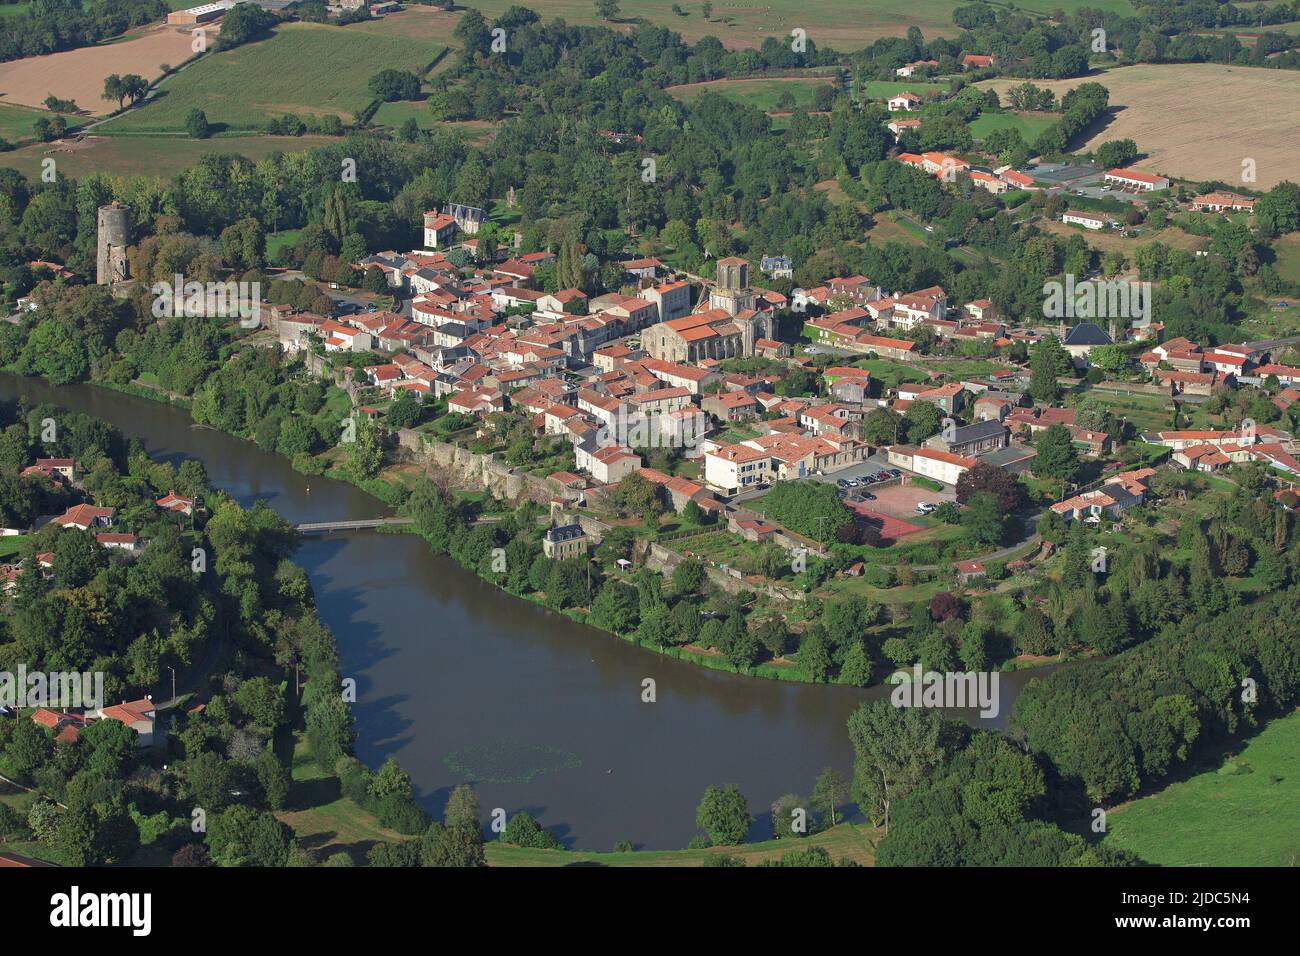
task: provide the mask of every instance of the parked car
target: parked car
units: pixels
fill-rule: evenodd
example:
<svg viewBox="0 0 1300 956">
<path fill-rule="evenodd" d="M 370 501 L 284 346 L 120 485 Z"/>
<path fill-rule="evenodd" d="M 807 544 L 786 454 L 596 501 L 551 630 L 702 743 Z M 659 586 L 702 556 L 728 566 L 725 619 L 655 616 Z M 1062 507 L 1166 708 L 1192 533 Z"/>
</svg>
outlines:
<svg viewBox="0 0 1300 956">
<path fill-rule="evenodd" d="M 875 495 L 868 491 L 862 491 L 862 497 L 866 499 L 872 501 L 877 500 Z"/>
</svg>

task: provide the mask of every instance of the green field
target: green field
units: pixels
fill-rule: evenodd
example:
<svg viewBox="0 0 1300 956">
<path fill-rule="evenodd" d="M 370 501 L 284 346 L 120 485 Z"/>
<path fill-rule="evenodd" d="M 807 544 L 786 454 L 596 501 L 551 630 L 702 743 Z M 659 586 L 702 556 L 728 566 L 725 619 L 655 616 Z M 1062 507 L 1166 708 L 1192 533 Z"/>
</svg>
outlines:
<svg viewBox="0 0 1300 956">
<path fill-rule="evenodd" d="M 639 18 L 681 33 L 688 43 L 707 35 L 718 37 L 727 48 L 758 47 L 766 36 L 784 37 L 795 27 L 804 27 L 816 45 L 844 52 L 859 50 L 881 37 L 904 37 L 911 26 L 919 27 L 927 39 L 938 36 L 956 37 L 961 31 L 952 22 L 952 11 L 963 4 L 958 0 L 874 0 L 861 4 L 851 4 L 838 0 L 770 0 L 764 5 L 714 4 L 711 18 L 706 20 L 698 2 L 681 2 L 682 17 L 672 13 L 672 0 L 621 0 L 616 21 L 611 26 L 627 31 Z M 1128 0 L 1031 0 L 1030 5 L 1016 4 L 1020 11 L 1047 17 L 1057 8 L 1072 12 L 1085 7 L 1132 16 L 1135 10 Z M 601 23 L 589 0 L 533 0 L 527 5 L 546 19 L 561 17 L 571 24 Z M 479 0 L 473 5 L 490 19 L 500 16 L 515 0 Z"/>
<path fill-rule="evenodd" d="M 501 121 L 476 120 L 444 121 L 435 119 L 430 112 L 425 101 L 399 101 L 381 104 L 371 121 L 372 125 L 397 130 L 410 119 L 414 119 L 421 130 L 441 129 L 458 133 L 469 143 L 482 146 L 492 138 Z"/>
<path fill-rule="evenodd" d="M 1108 812 L 1106 843 L 1135 853 L 1148 862 L 1168 866 L 1296 866 L 1300 861 L 1300 713 L 1274 720 L 1235 756 L 1225 758 L 1221 765 Z"/>
<path fill-rule="evenodd" d="M 55 115 L 63 115 L 66 122 L 71 126 L 81 122 L 81 118 L 65 114 L 55 114 L 46 110 L 30 108 L 13 104 L 0 103 L 0 137 L 12 144 L 33 140 L 35 136 L 33 126 L 36 120 L 42 117 L 52 120 Z"/>
<path fill-rule="evenodd" d="M 948 84 L 932 82 L 904 80 L 900 81 L 870 81 L 864 84 L 860 84 L 858 90 L 859 96 L 869 99 L 886 99 L 904 92 L 910 92 L 920 96 L 927 92 L 945 92 L 949 89 Z"/>
<path fill-rule="evenodd" d="M 1290 283 L 1300 284 L 1300 236 L 1295 233 L 1278 238 L 1273 245 L 1277 256 L 1274 266 L 1281 278 Z"/>
<path fill-rule="evenodd" d="M 294 229 L 268 234 L 266 238 L 266 252 L 267 258 L 273 260 L 281 249 L 292 247 L 297 243 L 301 233 L 301 229 Z"/>
<path fill-rule="evenodd" d="M 1036 115 L 1026 115 L 1008 111 L 997 113 L 983 113 L 968 125 L 975 140 L 981 140 L 996 129 L 1011 128 L 1018 129 L 1026 142 L 1031 143 L 1054 121 L 1051 117 Z"/>
<path fill-rule="evenodd" d="M 790 93 L 794 98 L 796 106 L 810 108 L 814 102 L 814 91 L 820 86 L 828 85 L 829 81 L 824 78 L 746 79 L 715 81 L 668 88 L 667 92 L 682 101 L 689 102 L 707 91 L 716 93 L 731 101 L 751 106 L 766 112 L 779 110 L 778 101 L 784 93 Z"/>
<path fill-rule="evenodd" d="M 423 40 L 303 23 L 280 26 L 269 39 L 210 55 L 161 82 L 156 100 L 101 127 L 104 133 L 181 131 L 191 108 L 203 108 L 210 123 L 229 131 L 257 132 L 273 117 L 291 112 L 302 116 L 335 114 L 347 121 L 374 99 L 367 88 L 369 77 L 383 67 L 421 71 L 437 57 L 442 47 Z"/>
<path fill-rule="evenodd" d="M 191 167 L 204 155 L 210 153 L 237 153 L 256 161 L 274 152 L 295 152 L 337 141 L 337 138 L 318 136 L 288 137 L 270 136 L 219 137 L 206 140 L 194 140 L 181 136 L 124 136 L 100 137 L 94 145 L 71 152 L 59 153 L 57 159 L 59 173 L 75 178 L 98 172 L 120 175 L 143 174 L 168 177 Z M 14 168 L 28 176 L 38 176 L 48 147 L 42 144 L 35 144 L 0 155 L 0 165 Z"/>
</svg>

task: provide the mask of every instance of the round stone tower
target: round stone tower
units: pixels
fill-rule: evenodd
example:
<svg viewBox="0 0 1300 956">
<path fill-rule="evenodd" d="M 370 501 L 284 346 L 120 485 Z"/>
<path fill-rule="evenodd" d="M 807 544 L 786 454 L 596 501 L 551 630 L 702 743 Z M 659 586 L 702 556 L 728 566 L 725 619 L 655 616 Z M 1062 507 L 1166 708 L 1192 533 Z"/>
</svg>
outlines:
<svg viewBox="0 0 1300 956">
<path fill-rule="evenodd" d="M 131 214 L 129 206 L 116 201 L 98 208 L 97 223 L 97 247 L 96 280 L 98 284 L 109 284 L 126 279 L 128 275 L 127 249 L 131 234 Z"/>
</svg>

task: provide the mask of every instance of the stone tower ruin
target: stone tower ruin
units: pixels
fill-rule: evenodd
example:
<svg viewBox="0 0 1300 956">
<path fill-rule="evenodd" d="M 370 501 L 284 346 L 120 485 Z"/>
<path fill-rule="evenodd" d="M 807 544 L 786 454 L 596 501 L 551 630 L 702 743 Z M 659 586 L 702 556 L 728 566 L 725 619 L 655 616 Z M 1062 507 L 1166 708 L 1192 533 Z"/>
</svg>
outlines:
<svg viewBox="0 0 1300 956">
<path fill-rule="evenodd" d="M 129 206 L 116 201 L 98 208 L 97 224 L 96 284 L 109 284 L 126 279 L 128 275 L 127 249 L 131 234 L 131 215 Z"/>
</svg>

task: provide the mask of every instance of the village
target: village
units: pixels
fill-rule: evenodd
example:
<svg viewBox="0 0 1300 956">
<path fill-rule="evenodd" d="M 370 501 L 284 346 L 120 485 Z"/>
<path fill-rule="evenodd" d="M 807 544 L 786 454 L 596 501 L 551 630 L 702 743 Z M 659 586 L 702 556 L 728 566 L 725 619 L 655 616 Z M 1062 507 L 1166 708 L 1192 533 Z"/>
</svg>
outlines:
<svg viewBox="0 0 1300 956">
<path fill-rule="evenodd" d="M 454 420 L 458 438 L 483 443 L 523 422 L 549 461 L 565 464 L 545 474 L 559 527 L 582 527 L 578 516 L 608 512 L 618 486 L 632 475 L 655 484 L 673 512 L 692 502 L 739 538 L 824 555 L 818 541 L 762 513 L 763 494 L 777 483 L 805 479 L 833 484 L 860 524 L 883 535 L 886 544 L 926 531 L 938 506 L 954 500 L 963 475 L 982 465 L 1035 482 L 1036 443 L 1051 428 L 1063 429 L 1088 474 L 1034 499 L 1066 520 L 1113 521 L 1144 500 L 1155 465 L 1211 474 L 1254 460 L 1267 468 L 1280 493 L 1300 478 L 1291 431 L 1250 419 L 1214 425 L 1201 407 L 1234 390 L 1258 390 L 1279 418 L 1300 395 L 1300 368 L 1284 364 L 1291 340 L 1212 346 L 1161 337 L 1162 326 L 1147 319 L 1017 323 L 1001 318 L 987 299 L 953 303 L 942 287 L 892 292 L 862 276 L 828 277 L 822 286 L 785 295 L 762 288 L 751 263 L 736 256 L 718 260 L 711 282 L 673 273 L 652 257 L 622 262 L 632 293 L 589 297 L 576 288 L 547 293 L 532 288 L 535 271 L 556 261 L 553 253 L 522 254 L 467 273 L 447 261 L 451 247 L 473 247 L 480 211 L 454 205 L 425 215 L 425 249 L 371 256 L 356 267 L 382 271 L 389 289 L 411 296 L 407 315 L 380 310 L 325 316 L 269 305 L 269 325 L 284 352 L 375 353 L 387 358 L 345 373 L 361 416 L 381 421 L 390 403 L 408 396 L 439 409 L 438 417 L 418 427 L 430 437 L 446 436 L 438 421 Z M 1031 398 L 1032 354 L 1055 344 L 1069 357 L 1059 374 L 1063 400 L 1044 402 Z M 777 339 L 783 315 L 805 317 L 798 344 Z M 789 259 L 765 255 L 760 275 L 789 277 Z M 1171 402 L 1185 422 L 1156 427 Z M 1090 396 L 1086 422 L 1077 416 L 1074 392 Z M 1148 414 L 1124 414 L 1133 402 Z"/>
</svg>

